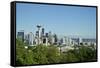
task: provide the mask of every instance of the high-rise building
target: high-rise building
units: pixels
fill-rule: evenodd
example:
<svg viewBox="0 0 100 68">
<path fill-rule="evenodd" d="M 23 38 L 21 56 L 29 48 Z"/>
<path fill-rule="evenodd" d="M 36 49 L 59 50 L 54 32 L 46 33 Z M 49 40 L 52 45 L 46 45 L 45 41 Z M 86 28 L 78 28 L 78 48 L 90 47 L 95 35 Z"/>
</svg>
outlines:
<svg viewBox="0 0 100 68">
<path fill-rule="evenodd" d="M 56 43 L 55 42 L 55 38 L 52 34 L 52 44 Z"/>
<path fill-rule="evenodd" d="M 18 38 L 24 42 L 24 31 L 22 29 L 19 33 L 18 31 L 17 38 Z"/>
<path fill-rule="evenodd" d="M 49 44 L 52 44 L 52 35 L 51 30 L 48 34 L 48 40 Z"/>
<path fill-rule="evenodd" d="M 58 39 L 56 34 L 54 34 L 54 44 L 57 45 L 57 43 Z"/>
<path fill-rule="evenodd" d="M 42 28 L 41 35 L 42 38 L 44 35 L 44 28 Z"/>
<path fill-rule="evenodd" d="M 45 36 L 48 37 L 48 33 L 45 33 Z"/>
<path fill-rule="evenodd" d="M 63 44 L 65 45 L 67 41 L 66 36 L 64 36 L 63 39 Z"/>
<path fill-rule="evenodd" d="M 80 41 L 80 39 L 78 38 L 71 38 L 73 42 L 73 44 L 78 45 L 79 45 Z"/>
<path fill-rule="evenodd" d="M 34 36 L 32 32 L 31 31 L 28 35 L 28 39 L 30 47 L 31 46 L 33 46 Z"/>
<path fill-rule="evenodd" d="M 36 31 L 35 36 L 35 43 L 38 44 L 39 44 L 38 41 L 38 33 L 40 32 Z"/>
<path fill-rule="evenodd" d="M 61 38 L 60 41 L 60 46 L 63 42 L 63 38 Z"/>
<path fill-rule="evenodd" d="M 38 39 L 37 37 L 38 41 L 38 44 L 40 44 L 40 31 L 41 25 L 37 25 L 38 31 Z"/>
<path fill-rule="evenodd" d="M 42 28 L 40 40 L 41 42 L 41 44 L 43 44 L 44 34 L 44 28 Z"/>
<path fill-rule="evenodd" d="M 29 37 L 27 33 L 25 36 L 25 40 L 24 40 L 26 44 L 29 44 L 29 39 L 28 41 Z"/>
<path fill-rule="evenodd" d="M 45 37 L 46 41 L 45 39 L 46 43 L 46 47 L 48 44 L 48 33 L 45 33 Z"/>
<path fill-rule="evenodd" d="M 82 43 L 82 38 L 79 38 L 79 43 Z"/>
<path fill-rule="evenodd" d="M 37 30 L 35 36 L 38 37 L 39 32 Z"/>
</svg>

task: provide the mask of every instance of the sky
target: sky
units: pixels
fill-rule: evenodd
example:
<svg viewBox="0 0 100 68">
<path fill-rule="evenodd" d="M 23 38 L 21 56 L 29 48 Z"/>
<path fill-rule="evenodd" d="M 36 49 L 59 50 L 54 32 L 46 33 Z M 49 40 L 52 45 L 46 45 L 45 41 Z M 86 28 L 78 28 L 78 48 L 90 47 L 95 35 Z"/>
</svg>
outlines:
<svg viewBox="0 0 100 68">
<path fill-rule="evenodd" d="M 20 3 L 17 3 L 16 8 L 16 28 L 17 32 L 21 30 L 24 30 L 25 33 L 33 32 L 35 34 L 36 30 L 37 32 L 37 27 L 36 27 L 38 24 L 42 26 L 45 30 L 45 32 L 47 32 L 52 31 L 50 32 L 55 33 L 60 36 L 62 35 L 63 36 L 73 36 L 88 37 L 95 38 L 96 36 L 96 8 L 94 7 L 88 7 L 72 6 L 51 5 L 39 4 Z"/>
</svg>

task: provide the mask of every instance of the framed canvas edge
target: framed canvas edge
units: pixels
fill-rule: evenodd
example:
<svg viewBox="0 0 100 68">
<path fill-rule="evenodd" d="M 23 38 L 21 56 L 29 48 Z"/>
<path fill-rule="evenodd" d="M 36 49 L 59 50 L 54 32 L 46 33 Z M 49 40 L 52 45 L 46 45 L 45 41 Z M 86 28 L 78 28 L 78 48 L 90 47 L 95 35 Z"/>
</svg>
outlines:
<svg viewBox="0 0 100 68">
<path fill-rule="evenodd" d="M 20 1 L 12 1 L 10 4 L 10 15 L 11 13 L 10 18 L 10 23 L 11 21 L 10 26 L 10 65 L 14 67 L 25 66 L 33 66 L 46 65 L 50 65 L 63 64 L 77 63 L 83 63 L 94 62 L 98 62 L 98 6 L 86 5 L 81 5 L 69 4 L 65 4 L 51 3 L 38 2 L 34 2 Z M 46 64 L 39 64 L 25 65 L 16 65 L 16 3 L 24 3 L 37 4 L 41 4 L 54 5 L 58 5 L 62 6 L 60 5 L 65 6 L 74 6 L 87 7 L 92 7 L 96 8 L 96 48 L 97 48 L 96 52 L 97 60 L 96 61 L 92 61 L 78 62 L 74 62 L 64 63 L 60 63 Z"/>
</svg>

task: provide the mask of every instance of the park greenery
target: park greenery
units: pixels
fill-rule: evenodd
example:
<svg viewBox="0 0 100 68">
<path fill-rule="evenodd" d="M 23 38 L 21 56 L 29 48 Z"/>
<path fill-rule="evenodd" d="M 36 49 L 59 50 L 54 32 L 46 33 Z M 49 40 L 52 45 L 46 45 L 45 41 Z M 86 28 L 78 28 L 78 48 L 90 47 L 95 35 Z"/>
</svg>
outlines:
<svg viewBox="0 0 100 68">
<path fill-rule="evenodd" d="M 41 64 L 49 64 L 58 63 L 62 63 L 77 62 L 81 62 L 92 61 L 96 61 L 97 56 L 96 54 L 96 50 L 93 46 L 92 44 L 91 47 L 88 47 L 81 44 L 81 45 L 80 47 L 74 46 L 76 47 L 72 50 L 70 50 L 66 52 L 61 52 L 58 48 L 57 46 L 52 45 L 46 46 L 41 44 L 36 46 L 28 46 L 29 45 L 23 42 L 19 39 L 16 39 L 16 64 L 19 65 L 26 65 Z M 25 48 L 26 45 L 27 46 L 29 47 L 27 48 Z"/>
</svg>

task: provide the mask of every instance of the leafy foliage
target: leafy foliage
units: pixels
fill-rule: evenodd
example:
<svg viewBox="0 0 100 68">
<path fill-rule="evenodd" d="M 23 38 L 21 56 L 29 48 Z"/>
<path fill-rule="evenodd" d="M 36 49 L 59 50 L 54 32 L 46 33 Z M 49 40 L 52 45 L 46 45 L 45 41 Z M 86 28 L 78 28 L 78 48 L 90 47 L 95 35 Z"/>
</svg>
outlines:
<svg viewBox="0 0 100 68">
<path fill-rule="evenodd" d="M 43 64 L 58 63 L 63 63 L 72 62 L 76 62 L 91 61 L 95 61 L 97 56 L 96 54 L 96 50 L 93 45 L 90 47 L 84 46 L 82 45 L 77 47 L 76 45 L 75 48 L 72 50 L 70 50 L 66 52 L 60 52 L 60 50 L 58 48 L 60 47 L 52 45 L 46 46 L 41 44 L 39 45 L 34 46 L 30 46 L 19 39 L 16 39 L 16 64 L 19 65 L 24 65 L 39 64 Z M 25 48 L 25 46 L 28 46 L 28 48 Z"/>
</svg>

